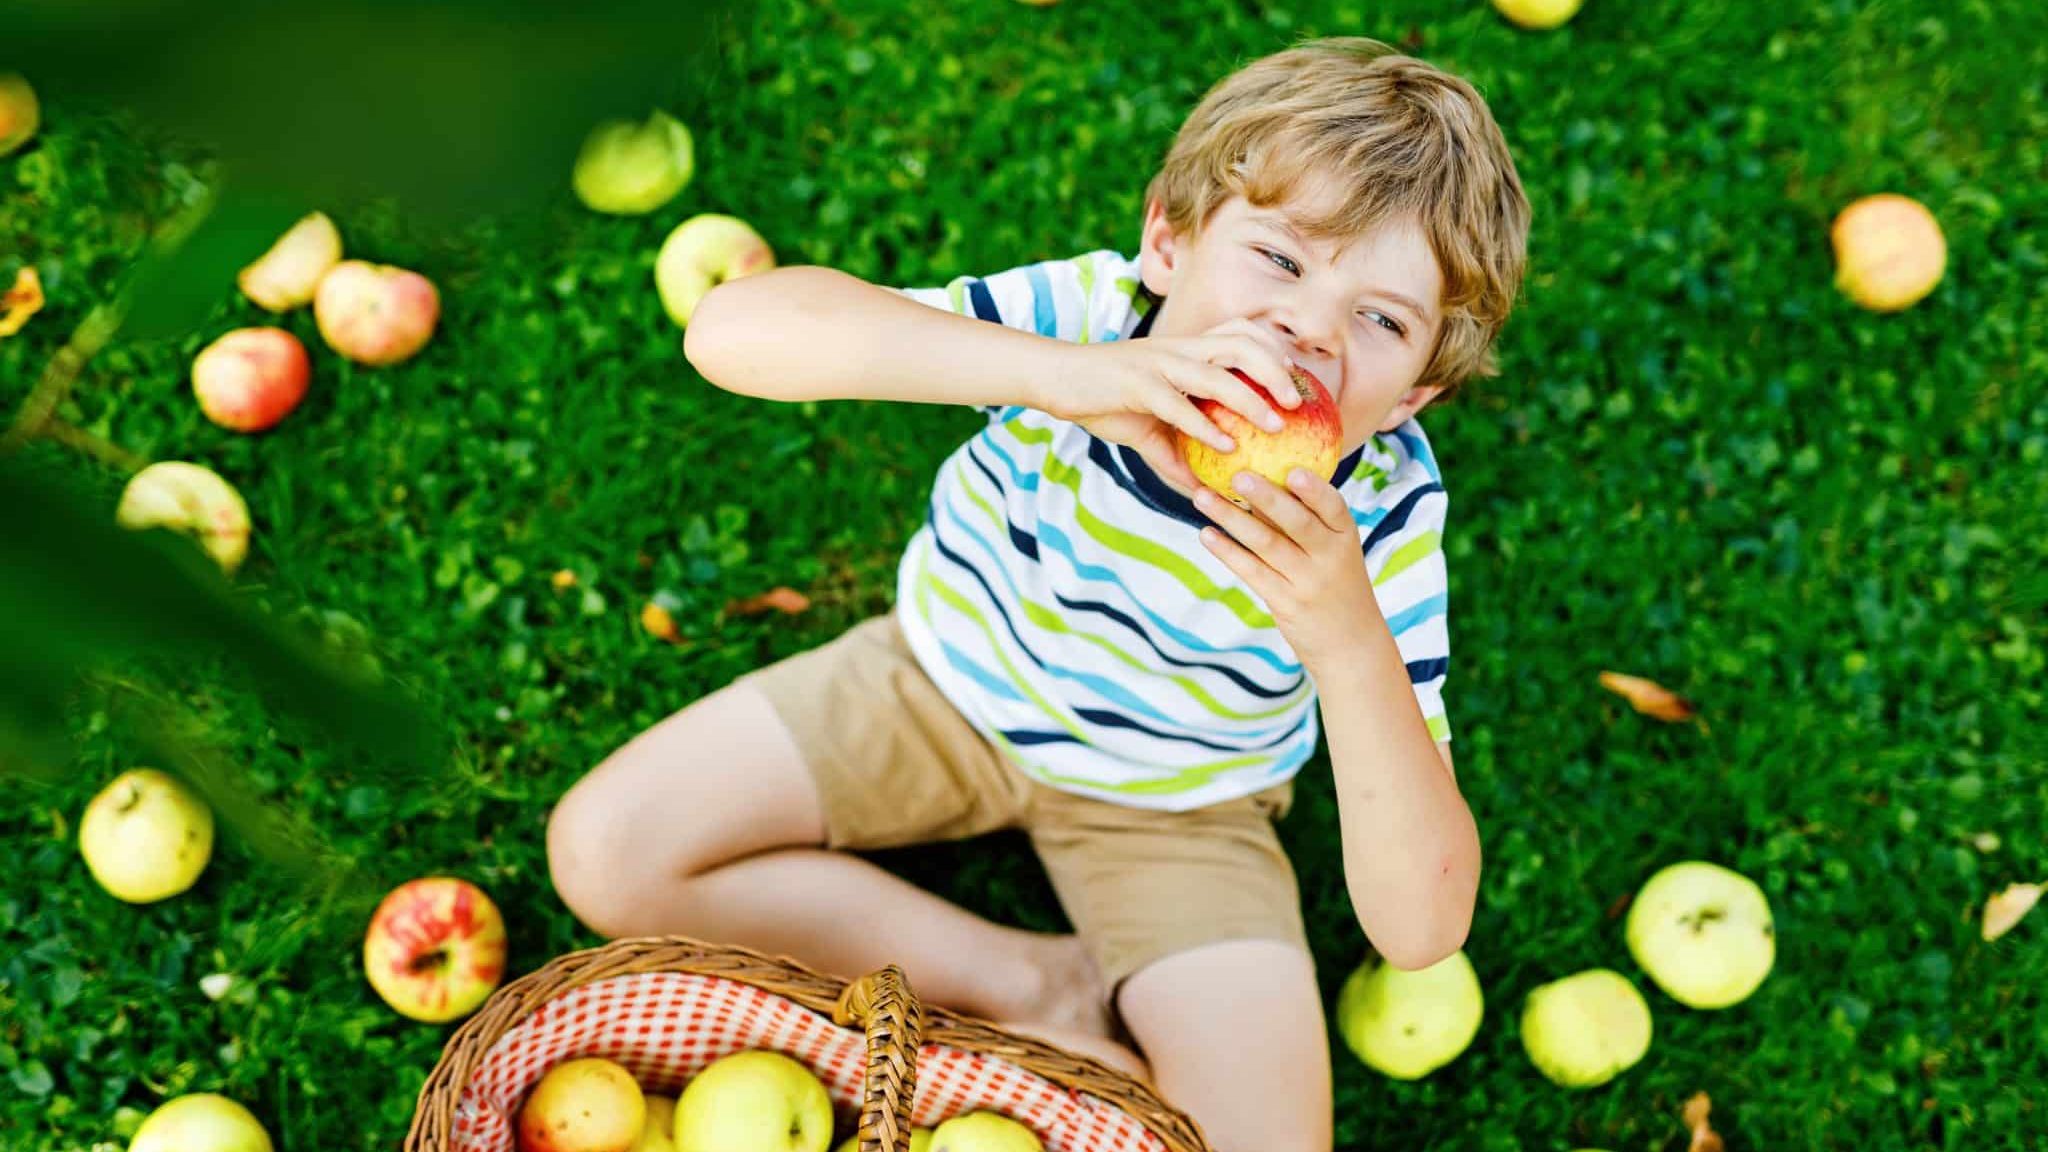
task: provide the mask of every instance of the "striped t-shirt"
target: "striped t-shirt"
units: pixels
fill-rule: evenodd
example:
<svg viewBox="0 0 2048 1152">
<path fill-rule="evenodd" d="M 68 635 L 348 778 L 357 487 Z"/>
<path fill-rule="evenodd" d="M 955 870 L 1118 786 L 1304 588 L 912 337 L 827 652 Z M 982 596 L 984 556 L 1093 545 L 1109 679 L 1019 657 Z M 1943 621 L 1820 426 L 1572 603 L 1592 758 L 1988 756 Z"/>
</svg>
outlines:
<svg viewBox="0 0 2048 1152">
<path fill-rule="evenodd" d="M 926 519 L 900 562 L 896 611 L 911 650 L 946 697 L 1023 771 L 1049 786 L 1130 806 L 1179 811 L 1243 797 L 1291 777 L 1311 757 L 1320 733 L 1313 685 L 1259 598 L 1201 544 L 1197 532 L 1210 521 L 1131 451 L 1039 410 L 986 406 L 988 425 L 952 455 L 938 472 Z M 1428 441 L 1413 420 L 1374 437 L 1339 463 L 1337 488 L 1350 506 L 1367 568 L 1429 730 L 1441 741 L 1450 738 L 1441 693 L 1448 662 L 1445 565 L 1439 541 L 1447 500 Z M 902 293 L 930 305 L 1065 341 L 1099 342 L 1144 337 L 1157 306 L 1140 287 L 1137 261 L 1106 250 Z"/>
</svg>

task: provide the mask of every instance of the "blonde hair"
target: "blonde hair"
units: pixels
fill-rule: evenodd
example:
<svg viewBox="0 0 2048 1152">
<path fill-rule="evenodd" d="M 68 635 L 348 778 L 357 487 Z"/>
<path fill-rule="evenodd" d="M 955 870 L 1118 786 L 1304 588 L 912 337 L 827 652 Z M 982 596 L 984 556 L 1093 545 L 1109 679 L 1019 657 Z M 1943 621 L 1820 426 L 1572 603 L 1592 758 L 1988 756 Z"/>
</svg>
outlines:
<svg viewBox="0 0 2048 1152">
<path fill-rule="evenodd" d="M 1314 180 L 1335 180 L 1344 193 L 1333 215 L 1299 222 L 1308 235 L 1344 246 L 1386 221 L 1411 220 L 1426 233 L 1443 275 L 1443 317 L 1434 354 L 1417 382 L 1453 389 L 1470 377 L 1496 374 L 1493 346 L 1523 282 L 1530 209 L 1504 138 L 1482 97 L 1468 82 L 1370 38 L 1342 37 L 1308 41 L 1255 61 L 1217 83 L 1184 122 L 1148 191 L 1177 235 L 1195 237 L 1217 207 L 1234 194 L 1261 208 L 1275 207 Z"/>
</svg>

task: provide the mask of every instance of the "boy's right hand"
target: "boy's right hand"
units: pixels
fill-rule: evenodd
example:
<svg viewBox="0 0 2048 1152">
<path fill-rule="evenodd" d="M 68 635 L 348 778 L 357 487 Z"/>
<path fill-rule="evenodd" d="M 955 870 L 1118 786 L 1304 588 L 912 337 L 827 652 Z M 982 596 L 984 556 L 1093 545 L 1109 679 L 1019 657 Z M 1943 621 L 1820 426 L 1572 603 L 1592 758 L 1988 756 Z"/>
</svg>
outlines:
<svg viewBox="0 0 2048 1152">
<path fill-rule="evenodd" d="M 1173 428 L 1226 452 L 1234 444 L 1194 403 L 1193 396 L 1214 399 L 1259 427 L 1278 432 L 1282 421 L 1272 405 L 1228 370 L 1234 367 L 1256 381 L 1282 405 L 1291 409 L 1301 402 L 1288 370 L 1289 358 L 1277 337 L 1241 317 L 1219 325 L 1196 337 L 1158 337 L 1074 346 L 1076 370 L 1066 373 L 1042 406 L 1049 414 L 1080 425 L 1099 438 L 1131 447 L 1158 473 L 1190 492 L 1201 486 L 1178 452 Z"/>
</svg>

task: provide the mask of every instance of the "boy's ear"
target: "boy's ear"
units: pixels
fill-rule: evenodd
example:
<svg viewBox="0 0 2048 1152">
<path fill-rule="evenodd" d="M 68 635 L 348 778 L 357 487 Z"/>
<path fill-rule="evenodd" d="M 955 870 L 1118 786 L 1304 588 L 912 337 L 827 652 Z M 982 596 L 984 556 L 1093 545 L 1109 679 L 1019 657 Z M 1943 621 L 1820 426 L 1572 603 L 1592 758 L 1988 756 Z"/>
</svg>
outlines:
<svg viewBox="0 0 2048 1152">
<path fill-rule="evenodd" d="M 1419 385 L 1410 388 L 1387 414 L 1381 423 L 1378 432 L 1391 432 L 1407 421 L 1446 391 L 1444 385 Z"/>
<path fill-rule="evenodd" d="M 1140 259 L 1142 284 L 1154 297 L 1167 297 L 1177 254 L 1178 240 L 1167 220 L 1162 203 L 1154 198 L 1148 201 L 1142 230 Z"/>
</svg>

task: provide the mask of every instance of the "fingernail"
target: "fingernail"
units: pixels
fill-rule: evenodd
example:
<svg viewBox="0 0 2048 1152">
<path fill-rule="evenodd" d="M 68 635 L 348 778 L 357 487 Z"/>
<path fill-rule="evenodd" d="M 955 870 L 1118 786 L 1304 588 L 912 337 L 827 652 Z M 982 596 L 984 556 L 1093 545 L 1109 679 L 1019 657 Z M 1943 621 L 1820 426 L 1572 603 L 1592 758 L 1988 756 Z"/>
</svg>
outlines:
<svg viewBox="0 0 2048 1152">
<path fill-rule="evenodd" d="M 1214 443 L 1218 450 L 1224 452 L 1229 452 L 1234 451 L 1235 445 L 1233 440 L 1227 436 L 1219 436 Z"/>
<path fill-rule="evenodd" d="M 1253 484 L 1250 476 L 1246 473 L 1240 472 L 1233 478 L 1232 487 L 1238 492 L 1248 495 L 1253 491 Z"/>
</svg>

